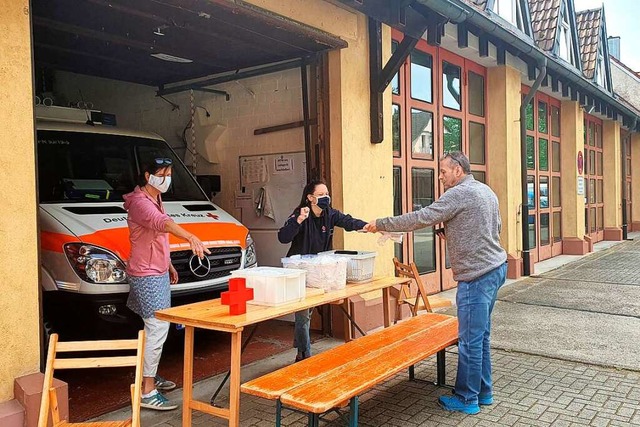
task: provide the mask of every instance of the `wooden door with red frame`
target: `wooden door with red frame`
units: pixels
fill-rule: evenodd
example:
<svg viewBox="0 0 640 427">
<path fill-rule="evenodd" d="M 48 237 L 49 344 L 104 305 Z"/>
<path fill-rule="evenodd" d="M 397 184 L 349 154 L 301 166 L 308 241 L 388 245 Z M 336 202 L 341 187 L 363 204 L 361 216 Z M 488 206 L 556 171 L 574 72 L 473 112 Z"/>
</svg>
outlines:
<svg viewBox="0 0 640 427">
<path fill-rule="evenodd" d="M 585 137 L 584 156 L 586 165 L 584 169 L 585 192 L 586 196 L 585 205 L 585 234 L 591 237 L 594 243 L 604 240 L 604 215 L 603 172 L 603 147 L 602 120 L 590 115 L 585 115 L 584 124 Z"/>
<path fill-rule="evenodd" d="M 527 181 L 529 212 L 528 222 L 529 238 L 529 246 L 532 262 L 538 262 L 552 257 L 562 252 L 561 234 L 561 201 L 560 192 L 561 182 L 560 159 L 560 101 L 538 91 L 527 107 L 526 113 L 527 176 Z M 523 98 L 529 91 L 528 87 L 522 85 Z"/>
<path fill-rule="evenodd" d="M 483 67 L 445 50 L 429 46 L 424 40 L 420 40 L 392 83 L 393 101 L 394 193 L 394 215 L 426 207 L 443 194 L 444 190 L 438 180 L 439 159 L 445 152 L 461 151 L 469 156 L 473 175 L 479 180 L 485 183 L 487 174 L 485 137 L 486 133 L 486 105 L 485 88 L 486 72 Z M 433 227 L 411 233 L 402 247 L 396 246 L 396 257 L 415 262 L 428 287 L 428 292 L 435 292 L 456 286 L 446 253 L 446 242 L 435 236 Z M 398 44 L 402 39 L 402 34 L 394 31 L 393 36 Z"/>
<path fill-rule="evenodd" d="M 433 203 L 437 197 L 437 151 L 434 145 L 434 136 L 437 131 L 435 106 L 437 101 L 434 88 L 434 65 L 436 61 L 436 49 L 427 45 L 422 39 L 402 67 L 392 83 L 393 103 L 394 199 L 394 214 L 398 214 L 418 210 Z M 400 259 L 415 263 L 429 293 L 439 292 L 441 289 L 438 268 L 439 251 L 433 226 L 407 233 L 405 240 L 401 246 L 396 246 L 396 256 Z M 397 33 L 397 40 L 401 41 L 401 34 Z"/>
<path fill-rule="evenodd" d="M 473 175 L 482 182 L 486 182 L 486 148 L 485 139 L 486 127 L 485 88 L 486 68 L 443 49 L 438 49 L 439 67 L 439 100 L 438 116 L 441 130 L 438 135 L 439 158 L 448 152 L 461 151 L 469 157 Z M 445 241 L 438 239 L 441 247 L 440 271 L 443 290 L 457 286 L 450 266 Z M 444 188 L 440 184 L 438 197 L 443 194 Z"/>
</svg>

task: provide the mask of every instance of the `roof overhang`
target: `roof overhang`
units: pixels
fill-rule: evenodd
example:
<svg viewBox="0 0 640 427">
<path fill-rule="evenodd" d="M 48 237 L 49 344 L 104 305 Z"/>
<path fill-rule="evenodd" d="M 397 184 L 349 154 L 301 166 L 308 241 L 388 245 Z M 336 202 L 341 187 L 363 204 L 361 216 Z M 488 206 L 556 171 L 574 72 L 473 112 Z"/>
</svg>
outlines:
<svg viewBox="0 0 640 427">
<path fill-rule="evenodd" d="M 338 37 L 239 0 L 33 0 L 32 5 L 35 61 L 38 66 L 154 86 L 158 86 L 251 67 L 313 56 L 322 51 L 347 47 L 347 43 Z"/>
<path fill-rule="evenodd" d="M 437 32 L 445 19 L 478 36 L 485 45 L 489 42 L 495 45 L 502 54 L 497 55 L 504 61 L 505 51 L 521 59 L 529 65 L 531 71 L 546 61 L 549 76 L 556 86 L 561 81 L 563 96 L 569 96 L 585 105 L 594 105 L 598 111 L 615 120 L 622 116 L 624 126 L 631 126 L 635 122 L 636 130 L 640 130 L 640 121 L 633 120 L 638 117 L 637 113 L 629 108 L 604 89 L 585 79 L 580 71 L 564 61 L 540 49 L 524 34 L 515 29 L 501 26 L 485 12 L 461 0 L 338 0 L 349 6 L 414 38 L 420 38 L 425 33 L 418 34 L 421 24 L 432 15 L 432 22 L 427 24 L 427 34 Z M 535 80 L 535 72 L 529 72 L 529 78 Z"/>
</svg>

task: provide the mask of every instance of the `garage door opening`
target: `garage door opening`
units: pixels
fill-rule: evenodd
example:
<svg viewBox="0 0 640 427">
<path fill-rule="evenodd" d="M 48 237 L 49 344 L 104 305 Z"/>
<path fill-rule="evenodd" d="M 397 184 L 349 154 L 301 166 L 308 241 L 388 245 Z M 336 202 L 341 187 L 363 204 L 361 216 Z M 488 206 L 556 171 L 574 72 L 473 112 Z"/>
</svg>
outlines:
<svg viewBox="0 0 640 427">
<path fill-rule="evenodd" d="M 112 125 L 131 130 L 126 136 L 147 137 L 156 133 L 194 175 L 218 211 L 202 210 L 202 201 L 194 200 L 181 215 L 221 219 L 225 212 L 239 222 L 254 223 L 249 229 L 259 262 L 264 265 L 280 259 L 277 251 L 286 252 L 284 245 L 274 246 L 275 230 L 294 206 L 279 207 L 274 220 L 250 221 L 245 215 L 253 212 L 255 184 L 242 186 L 250 177 L 241 175 L 240 159 L 295 154 L 301 154 L 305 168 L 299 185 L 304 185 L 307 176 L 322 176 L 328 166 L 326 109 L 325 51 L 346 47 L 346 43 L 339 38 L 241 1 L 108 1 L 34 0 L 32 6 L 37 111 L 41 115 L 59 107 L 53 115 L 68 114 L 62 108 L 73 108 L 68 119 L 77 127 L 94 125 L 96 130 Z M 69 218 L 86 229 L 83 233 L 72 231 L 75 235 L 97 235 L 105 224 L 126 230 L 126 222 L 115 223 L 127 215 L 117 209 L 114 182 L 103 176 L 119 174 L 117 153 L 101 154 L 100 166 L 85 162 L 83 167 L 91 173 L 105 169 L 99 180 L 83 177 L 63 180 L 65 185 L 94 185 L 100 180 L 100 188 L 62 190 L 59 210 L 67 216 L 52 219 L 62 224 Z M 82 294 L 84 282 L 92 280 L 89 276 L 80 277 L 72 270 L 64 277 L 56 276 L 54 265 L 42 265 L 45 332 L 61 332 L 52 318 L 51 295 L 66 293 Z M 97 305 L 83 307 L 100 317 L 116 316 L 122 308 L 114 302 L 102 301 Z M 89 212 L 74 201 L 71 197 L 95 198 Z M 247 262 L 249 242 L 242 241 L 242 263 Z M 60 258 L 52 264 L 66 264 L 69 253 L 60 252 Z M 76 320 L 63 326 L 72 328 L 89 323 Z M 54 157 L 41 154 L 39 161 L 48 164 Z M 61 247 L 66 243 L 53 239 L 42 240 Z M 102 284 L 102 291 L 109 295 L 109 285 Z M 52 213 L 42 209 L 40 214 L 52 217 Z M 108 247 L 118 258 L 120 251 Z M 45 141 L 67 141 L 50 137 Z M 120 289 L 118 299 L 127 294 Z"/>
</svg>

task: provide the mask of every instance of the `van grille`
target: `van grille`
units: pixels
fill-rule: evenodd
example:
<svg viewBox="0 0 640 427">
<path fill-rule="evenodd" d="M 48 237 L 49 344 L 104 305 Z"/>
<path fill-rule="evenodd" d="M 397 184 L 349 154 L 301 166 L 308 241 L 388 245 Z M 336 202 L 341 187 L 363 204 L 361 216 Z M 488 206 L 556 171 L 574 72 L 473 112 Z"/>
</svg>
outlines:
<svg viewBox="0 0 640 427">
<path fill-rule="evenodd" d="M 190 250 L 171 252 L 171 260 L 179 275 L 179 283 L 188 283 L 209 280 L 229 276 L 231 272 L 240 268 L 242 255 L 240 247 L 223 247 L 221 248 L 209 248 L 212 254 L 206 255 L 210 262 L 211 266 L 209 273 L 203 277 L 199 277 L 192 272 L 189 266 L 189 261 L 194 253 Z"/>
</svg>

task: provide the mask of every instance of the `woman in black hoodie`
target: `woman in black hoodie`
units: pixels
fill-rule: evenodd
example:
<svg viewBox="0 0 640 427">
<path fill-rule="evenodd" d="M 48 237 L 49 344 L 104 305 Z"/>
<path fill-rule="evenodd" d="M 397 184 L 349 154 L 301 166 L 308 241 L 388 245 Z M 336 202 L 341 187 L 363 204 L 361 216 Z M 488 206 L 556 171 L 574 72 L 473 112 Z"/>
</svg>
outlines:
<svg viewBox="0 0 640 427">
<path fill-rule="evenodd" d="M 354 231 L 363 229 L 367 222 L 350 216 L 330 207 L 330 198 L 328 188 L 324 182 L 318 180 L 309 182 L 304 188 L 299 206 L 292 213 L 278 233 L 278 240 L 283 244 L 292 243 L 286 256 L 314 254 L 325 251 L 332 250 L 332 238 L 335 225 L 349 231 Z M 309 327 L 312 310 L 307 309 L 295 313 L 294 346 L 298 350 L 296 361 L 311 357 Z"/>
</svg>

